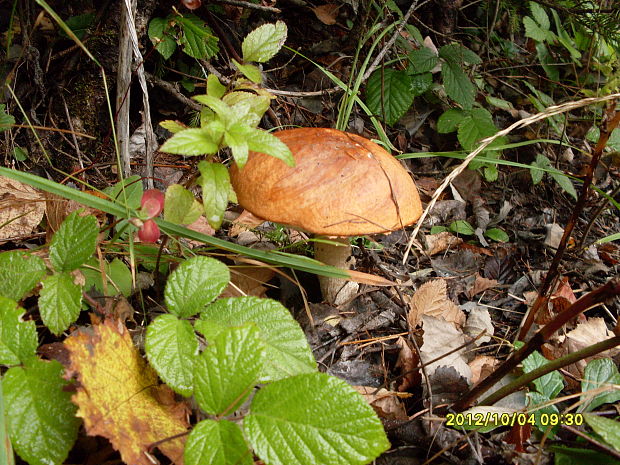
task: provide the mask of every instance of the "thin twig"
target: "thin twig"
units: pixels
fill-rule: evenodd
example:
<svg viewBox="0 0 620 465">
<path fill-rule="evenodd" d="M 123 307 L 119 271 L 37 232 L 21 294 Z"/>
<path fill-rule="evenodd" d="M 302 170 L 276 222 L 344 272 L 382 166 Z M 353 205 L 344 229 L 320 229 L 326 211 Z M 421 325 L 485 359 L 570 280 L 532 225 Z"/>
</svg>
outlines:
<svg viewBox="0 0 620 465">
<path fill-rule="evenodd" d="M 148 81 L 166 91 L 182 103 L 187 106 L 193 110 L 199 111 L 203 108 L 199 103 L 187 97 L 181 93 L 175 85 L 151 74 L 146 71 L 145 76 Z"/>
<path fill-rule="evenodd" d="M 516 122 L 492 136 L 481 140 L 478 148 L 469 154 L 457 168 L 448 175 L 436 191 L 419 219 L 410 239 L 403 257 L 402 264 L 406 263 L 409 254 L 414 241 L 424 221 L 445 189 L 449 186 L 456 177 L 464 171 L 472 160 L 498 138 L 509 134 L 516 129 L 525 127 L 555 115 L 593 104 L 599 103 L 620 98 L 620 92 L 601 97 L 593 97 L 580 100 L 552 106 L 539 113 L 523 119 Z"/>
<path fill-rule="evenodd" d="M 229 5 L 238 6 L 249 9 L 253 9 L 262 11 L 266 11 L 276 13 L 281 13 L 280 9 L 274 7 L 259 5 L 261 4 L 256 4 L 240 0 L 214 0 L 218 3 L 229 4 Z"/>
<path fill-rule="evenodd" d="M 620 461 L 620 452 L 595 439 L 595 438 L 577 429 L 567 425 L 562 424 L 561 426 L 565 429 L 569 431 L 587 441 L 600 450 L 604 453 Z"/>
</svg>

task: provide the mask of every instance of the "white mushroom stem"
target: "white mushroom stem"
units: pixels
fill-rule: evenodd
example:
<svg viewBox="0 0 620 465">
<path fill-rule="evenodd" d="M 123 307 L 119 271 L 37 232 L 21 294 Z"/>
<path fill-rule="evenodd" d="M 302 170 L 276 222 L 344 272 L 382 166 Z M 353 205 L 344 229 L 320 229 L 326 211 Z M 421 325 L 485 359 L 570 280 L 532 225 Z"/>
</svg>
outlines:
<svg viewBox="0 0 620 465">
<path fill-rule="evenodd" d="M 327 265 L 343 269 L 349 269 L 352 263 L 351 248 L 348 238 L 323 238 L 332 242 L 338 243 L 338 245 L 321 242 L 315 242 L 315 258 Z M 341 290 L 349 282 L 344 279 L 323 276 L 319 276 L 320 287 L 323 297 L 328 303 L 338 305 L 344 303 L 342 295 L 338 298 Z M 347 293 L 347 298 L 344 300 L 348 300 L 349 293 Z"/>
</svg>

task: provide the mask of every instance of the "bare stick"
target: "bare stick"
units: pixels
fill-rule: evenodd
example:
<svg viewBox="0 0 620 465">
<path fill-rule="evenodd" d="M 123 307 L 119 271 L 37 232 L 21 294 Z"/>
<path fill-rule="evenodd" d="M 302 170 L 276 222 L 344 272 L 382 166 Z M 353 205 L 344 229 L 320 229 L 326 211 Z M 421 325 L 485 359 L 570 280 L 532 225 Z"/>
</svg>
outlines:
<svg viewBox="0 0 620 465">
<path fill-rule="evenodd" d="M 281 13 L 280 9 L 274 7 L 264 6 L 259 4 L 255 4 L 248 2 L 240 0 L 214 0 L 218 3 L 229 4 L 229 5 L 238 6 L 245 8 L 271 12 L 276 13 Z"/>
</svg>

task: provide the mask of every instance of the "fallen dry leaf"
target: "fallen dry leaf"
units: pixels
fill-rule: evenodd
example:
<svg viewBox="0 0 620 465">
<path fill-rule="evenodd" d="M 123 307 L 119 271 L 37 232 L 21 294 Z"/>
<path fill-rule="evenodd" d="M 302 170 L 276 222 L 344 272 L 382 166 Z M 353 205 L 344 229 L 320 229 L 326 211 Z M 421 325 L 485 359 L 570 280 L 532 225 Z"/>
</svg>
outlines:
<svg viewBox="0 0 620 465">
<path fill-rule="evenodd" d="M 410 397 L 412 394 L 390 391 L 384 388 L 378 389 L 374 387 L 364 386 L 353 386 L 353 388 L 363 395 L 366 400 L 375 410 L 380 418 L 394 420 L 408 420 L 408 416 L 404 407 L 400 399 L 406 397 Z"/>
<path fill-rule="evenodd" d="M 312 9 L 318 19 L 322 22 L 327 25 L 332 25 L 336 24 L 336 20 L 340 6 L 335 4 L 325 4 L 316 7 Z"/>
<path fill-rule="evenodd" d="M 416 352 L 412 350 L 406 340 L 402 337 L 398 337 L 396 344 L 400 349 L 395 367 L 400 369 L 400 374 L 397 387 L 396 389 L 400 392 L 406 392 L 415 386 L 419 385 L 421 379 L 421 375 L 418 367 L 419 361 L 419 357 Z"/>
<path fill-rule="evenodd" d="M 11 238 L 29 235 L 42 220 L 45 210 L 45 204 L 43 195 L 38 191 L 28 185 L 15 180 L 0 176 L 0 242 Z"/>
<path fill-rule="evenodd" d="M 458 326 L 462 326 L 465 321 L 465 315 L 447 296 L 447 288 L 445 280 L 441 279 L 435 279 L 424 284 L 418 289 L 409 302 L 410 309 L 407 318 L 410 329 L 414 329 L 418 326 L 423 315 L 427 315 L 442 319 L 448 322 L 454 323 Z"/>
<path fill-rule="evenodd" d="M 264 218 L 257 217 L 247 210 L 243 210 L 241 214 L 237 218 L 232 221 L 232 225 L 228 233 L 229 237 L 236 237 L 242 232 L 251 229 L 255 228 L 265 222 Z"/>
<path fill-rule="evenodd" d="M 108 438 L 115 449 L 119 451 L 124 462 L 133 465 L 153 465 L 146 454 L 148 447 L 154 442 L 170 438 L 187 431 L 186 406 L 174 400 L 174 394 L 167 386 L 159 384 L 157 374 L 147 364 L 133 344 L 127 328 L 119 321 L 108 319 L 106 321 L 80 330 L 66 339 L 64 343 L 70 353 L 71 364 L 68 373 L 78 376 L 79 386 L 72 400 L 79 407 L 77 416 L 83 418 L 87 433 L 92 436 L 98 435 Z M 162 442 L 157 446 L 173 463 L 182 464 L 185 436 Z"/>
<path fill-rule="evenodd" d="M 436 234 L 430 234 L 425 236 L 426 247 L 426 251 L 430 256 L 438 254 L 458 245 L 463 242 L 462 238 L 458 237 L 447 231 L 443 231 Z"/>
<path fill-rule="evenodd" d="M 186 226 L 187 228 L 200 233 L 211 236 L 215 235 L 215 230 L 210 226 L 206 218 L 201 215 L 196 221 Z M 195 247 L 204 245 L 204 243 L 198 241 L 192 240 L 188 240 L 188 243 Z"/>
<path fill-rule="evenodd" d="M 498 286 L 497 280 L 493 279 L 488 279 L 482 276 L 478 273 L 476 273 L 474 282 L 472 286 L 468 291 L 469 298 L 473 298 L 473 296 L 492 288 Z"/>
<path fill-rule="evenodd" d="M 222 297 L 231 297 L 248 296 L 265 297 L 268 288 L 263 285 L 274 277 L 275 272 L 272 268 L 265 266 L 236 266 L 230 268 L 231 272 L 231 280 L 228 286 L 222 293 Z"/>
<path fill-rule="evenodd" d="M 589 318 L 584 322 L 578 323 L 574 330 L 567 333 L 566 338 L 563 345 L 567 354 L 572 353 L 597 343 L 615 336 L 608 329 L 603 318 Z M 619 353 L 620 349 L 615 348 L 599 354 L 594 357 L 585 359 L 577 362 L 574 367 L 577 371 L 581 378 L 587 362 L 593 358 L 612 357 Z M 575 372 L 570 370 L 571 365 L 568 371 Z"/>
<path fill-rule="evenodd" d="M 477 355 L 472 361 L 468 363 L 472 373 L 472 384 L 475 385 L 481 380 L 489 376 L 501 362 L 497 359 L 491 356 L 483 355 Z"/>
<path fill-rule="evenodd" d="M 426 315 L 422 315 L 422 326 L 424 330 L 423 341 L 420 351 L 420 356 L 425 366 L 426 375 L 430 378 L 439 367 L 444 366 L 454 367 L 457 373 L 468 381 L 472 376 L 471 370 L 468 365 L 465 355 L 468 348 L 464 347 L 465 341 L 465 335 L 454 327 L 454 324 L 432 316 Z M 429 362 L 440 357 L 440 359 L 429 364 Z"/>
<path fill-rule="evenodd" d="M 474 302 L 469 302 L 464 305 L 472 306 L 463 329 L 464 333 L 472 338 L 476 338 L 483 330 L 486 334 L 475 340 L 474 344 L 478 346 L 485 342 L 489 342 L 494 333 L 494 329 L 488 309 L 478 305 Z"/>
</svg>

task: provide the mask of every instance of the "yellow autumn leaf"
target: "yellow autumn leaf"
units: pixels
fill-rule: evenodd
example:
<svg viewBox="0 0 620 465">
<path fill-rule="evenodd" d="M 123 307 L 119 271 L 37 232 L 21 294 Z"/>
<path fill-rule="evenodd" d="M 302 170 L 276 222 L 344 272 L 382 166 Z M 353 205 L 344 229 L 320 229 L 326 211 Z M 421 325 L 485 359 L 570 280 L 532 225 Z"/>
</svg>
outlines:
<svg viewBox="0 0 620 465">
<path fill-rule="evenodd" d="M 99 435 L 108 438 L 115 449 L 119 451 L 124 462 L 133 465 L 153 465 L 147 454 L 149 446 L 159 441 L 157 447 L 176 464 L 183 464 L 184 434 L 188 429 L 185 404 L 174 401 L 174 393 L 167 386 L 160 384 L 156 373 L 145 361 L 133 344 L 129 332 L 122 322 L 110 319 L 82 330 L 66 339 L 65 344 L 70 353 L 71 364 L 69 372 L 77 377 L 80 385 L 71 400 L 79 407 L 77 415 L 83 419 L 88 435 Z"/>
</svg>

